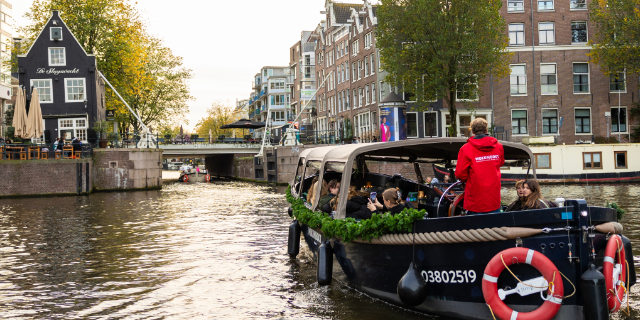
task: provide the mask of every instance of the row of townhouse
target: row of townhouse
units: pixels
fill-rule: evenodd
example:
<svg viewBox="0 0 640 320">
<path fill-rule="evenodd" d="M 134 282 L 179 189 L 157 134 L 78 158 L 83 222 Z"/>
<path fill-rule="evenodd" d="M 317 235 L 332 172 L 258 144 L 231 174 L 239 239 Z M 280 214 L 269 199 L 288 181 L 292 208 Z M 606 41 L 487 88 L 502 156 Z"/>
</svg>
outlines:
<svg viewBox="0 0 640 320">
<path fill-rule="evenodd" d="M 523 137 L 551 135 L 556 136 L 559 143 L 573 144 L 580 140 L 589 141 L 595 136 L 616 136 L 627 142 L 633 126 L 627 109 L 637 100 L 638 77 L 624 72 L 610 76 L 605 75 L 589 56 L 591 48 L 588 44 L 590 34 L 589 5 L 592 0 L 504 0 L 500 13 L 506 21 L 506 33 L 509 37 L 508 51 L 512 53 L 510 65 L 511 74 L 504 78 L 488 76 L 478 96 L 458 95 L 456 129 L 459 136 L 470 136 L 470 122 L 476 118 L 484 118 L 501 132 L 499 138 L 520 141 Z M 291 122 L 303 110 L 297 122 L 302 129 L 312 130 L 326 142 L 338 141 L 342 138 L 360 137 L 360 141 L 370 141 L 379 134 L 379 105 L 391 92 L 395 92 L 407 102 L 407 138 L 438 137 L 447 136 L 451 120 L 446 103 L 441 100 L 435 101 L 425 110 L 414 110 L 412 95 L 385 83 L 386 72 L 381 68 L 379 51 L 376 47 L 377 6 L 366 0 L 361 3 L 348 3 L 326 0 L 323 13 L 325 17 L 314 30 L 302 32 L 300 40 L 290 48 L 290 67 L 264 67 L 256 77 L 254 90 L 249 101 L 250 114 L 253 120 L 266 121 L 268 102 L 279 112 L 271 115 L 271 121 L 278 135 L 278 127 Z M 279 91 L 273 98 L 271 89 L 283 87 L 272 85 L 272 75 L 266 72 L 270 69 L 276 70 L 284 81 L 285 91 Z"/>
</svg>

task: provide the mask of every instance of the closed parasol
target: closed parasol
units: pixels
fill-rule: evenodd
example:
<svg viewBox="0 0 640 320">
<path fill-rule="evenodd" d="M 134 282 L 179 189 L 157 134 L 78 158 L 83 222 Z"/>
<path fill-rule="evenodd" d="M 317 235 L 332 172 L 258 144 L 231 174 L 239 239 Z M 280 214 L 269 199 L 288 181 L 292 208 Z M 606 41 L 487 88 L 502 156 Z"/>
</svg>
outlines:
<svg viewBox="0 0 640 320">
<path fill-rule="evenodd" d="M 26 132 L 24 138 L 38 138 L 42 136 L 44 131 L 42 112 L 38 92 L 35 87 L 32 92 L 31 101 L 28 115 L 26 125 Z"/>
<path fill-rule="evenodd" d="M 14 136 L 25 138 L 26 126 L 27 119 L 26 108 L 26 99 L 25 94 L 23 89 L 19 88 L 18 90 L 17 99 L 14 108 L 14 114 L 12 126 L 15 128 Z"/>
</svg>

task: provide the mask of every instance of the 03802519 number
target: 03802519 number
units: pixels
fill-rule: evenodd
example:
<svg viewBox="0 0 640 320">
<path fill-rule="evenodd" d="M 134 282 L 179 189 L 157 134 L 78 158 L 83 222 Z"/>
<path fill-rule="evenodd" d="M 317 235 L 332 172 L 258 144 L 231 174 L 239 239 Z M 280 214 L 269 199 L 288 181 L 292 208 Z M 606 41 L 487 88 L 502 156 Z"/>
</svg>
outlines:
<svg viewBox="0 0 640 320">
<path fill-rule="evenodd" d="M 437 283 L 472 283 L 476 281 L 477 277 L 475 270 L 466 270 L 434 271 L 430 270 L 428 271 L 424 270 L 420 273 L 426 282 Z"/>
</svg>

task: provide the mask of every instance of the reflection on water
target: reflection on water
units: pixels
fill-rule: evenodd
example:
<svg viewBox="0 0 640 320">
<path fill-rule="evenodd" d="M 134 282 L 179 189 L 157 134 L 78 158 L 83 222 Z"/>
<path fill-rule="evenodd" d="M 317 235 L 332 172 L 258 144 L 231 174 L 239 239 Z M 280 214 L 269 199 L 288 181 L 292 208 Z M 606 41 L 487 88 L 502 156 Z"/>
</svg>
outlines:
<svg viewBox="0 0 640 320">
<path fill-rule="evenodd" d="M 0 200 L 0 318 L 51 319 L 167 318 L 171 319 L 254 318 L 414 319 L 423 318 L 409 311 L 383 304 L 335 282 L 326 288 L 315 285 L 315 267 L 304 253 L 291 262 L 286 254 L 287 231 L 290 220 L 286 213 L 287 204 L 283 195 L 284 188 L 277 189 L 261 185 L 235 182 L 220 182 L 213 184 L 169 184 L 161 191 L 95 194 L 87 197 L 72 197 Z M 640 185 L 599 185 L 595 186 L 543 186 L 545 197 L 553 199 L 561 194 L 568 198 L 583 196 L 595 205 L 614 200 L 629 212 L 624 220 L 625 232 L 640 249 L 638 222 Z M 639 290 L 634 288 L 632 301 L 640 301 Z M 515 191 L 504 189 L 504 196 L 513 198 Z"/>
</svg>

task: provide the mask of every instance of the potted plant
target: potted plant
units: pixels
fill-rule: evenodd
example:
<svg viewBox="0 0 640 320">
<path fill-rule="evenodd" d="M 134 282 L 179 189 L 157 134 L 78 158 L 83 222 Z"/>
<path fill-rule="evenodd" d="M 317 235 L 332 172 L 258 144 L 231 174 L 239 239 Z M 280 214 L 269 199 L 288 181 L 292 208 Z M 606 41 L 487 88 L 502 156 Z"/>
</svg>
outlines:
<svg viewBox="0 0 640 320">
<path fill-rule="evenodd" d="M 103 121 L 95 121 L 94 124 L 93 129 L 99 136 L 99 148 L 106 148 L 108 143 L 107 135 L 107 131 L 110 123 L 105 120 L 101 120 Z"/>
</svg>

